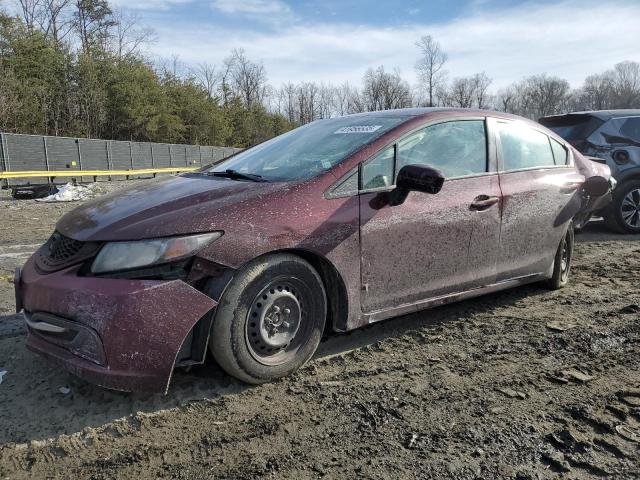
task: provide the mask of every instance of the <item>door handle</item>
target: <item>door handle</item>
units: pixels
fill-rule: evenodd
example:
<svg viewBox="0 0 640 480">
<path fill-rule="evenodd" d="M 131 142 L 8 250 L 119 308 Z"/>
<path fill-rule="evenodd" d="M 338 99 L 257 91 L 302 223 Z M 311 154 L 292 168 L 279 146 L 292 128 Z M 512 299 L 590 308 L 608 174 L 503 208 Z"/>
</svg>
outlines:
<svg viewBox="0 0 640 480">
<path fill-rule="evenodd" d="M 471 210 L 482 211 L 487 209 L 499 202 L 499 196 L 478 195 L 471 204 L 470 207 Z"/>
</svg>

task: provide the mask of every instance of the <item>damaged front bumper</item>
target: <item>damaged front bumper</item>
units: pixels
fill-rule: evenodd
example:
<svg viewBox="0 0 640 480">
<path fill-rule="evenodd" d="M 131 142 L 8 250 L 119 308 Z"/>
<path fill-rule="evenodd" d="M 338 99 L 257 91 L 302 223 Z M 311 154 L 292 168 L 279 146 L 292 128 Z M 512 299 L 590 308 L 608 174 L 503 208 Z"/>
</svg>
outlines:
<svg viewBox="0 0 640 480">
<path fill-rule="evenodd" d="M 33 256 L 15 276 L 16 306 L 24 308 L 28 331 L 27 347 L 60 364 L 71 373 L 88 381 L 107 388 L 126 391 L 138 390 L 166 392 L 181 347 L 196 323 L 216 307 L 217 302 L 181 280 L 138 280 L 86 277 L 77 276 L 77 266 L 47 274 L 41 274 L 35 269 Z"/>
</svg>

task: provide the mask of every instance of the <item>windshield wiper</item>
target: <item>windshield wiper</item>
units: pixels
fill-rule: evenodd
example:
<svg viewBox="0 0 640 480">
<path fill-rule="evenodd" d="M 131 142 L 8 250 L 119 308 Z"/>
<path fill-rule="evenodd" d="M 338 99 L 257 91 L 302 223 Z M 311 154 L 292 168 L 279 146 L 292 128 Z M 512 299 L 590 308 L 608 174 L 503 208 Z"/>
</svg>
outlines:
<svg viewBox="0 0 640 480">
<path fill-rule="evenodd" d="M 232 169 L 228 169 L 224 171 L 219 171 L 207 172 L 207 176 L 212 176 L 223 177 L 232 179 L 237 180 L 247 180 L 255 182 L 268 182 L 261 175 L 244 173 Z"/>
</svg>

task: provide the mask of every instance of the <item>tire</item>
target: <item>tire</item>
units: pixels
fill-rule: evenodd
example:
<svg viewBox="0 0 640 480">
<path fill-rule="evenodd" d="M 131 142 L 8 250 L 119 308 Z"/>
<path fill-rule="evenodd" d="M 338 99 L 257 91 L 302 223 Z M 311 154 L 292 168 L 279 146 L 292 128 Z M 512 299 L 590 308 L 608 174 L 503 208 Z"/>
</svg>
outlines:
<svg viewBox="0 0 640 480">
<path fill-rule="evenodd" d="M 214 318 L 209 345 L 212 355 L 223 370 L 246 383 L 259 384 L 289 375 L 306 363 L 315 352 L 323 334 L 327 313 L 326 293 L 320 276 L 308 262 L 292 254 L 270 254 L 253 260 L 238 272 L 222 296 Z"/>
<path fill-rule="evenodd" d="M 545 282 L 546 286 L 550 289 L 555 290 L 565 287 L 569 280 L 571 264 L 574 246 L 574 232 L 573 225 L 570 224 L 557 249 L 554 259 L 552 277 Z"/>
<path fill-rule="evenodd" d="M 621 233 L 640 233 L 640 180 L 634 179 L 623 183 L 614 190 L 613 199 L 606 211 L 604 217 L 606 226 L 612 230 Z"/>
</svg>

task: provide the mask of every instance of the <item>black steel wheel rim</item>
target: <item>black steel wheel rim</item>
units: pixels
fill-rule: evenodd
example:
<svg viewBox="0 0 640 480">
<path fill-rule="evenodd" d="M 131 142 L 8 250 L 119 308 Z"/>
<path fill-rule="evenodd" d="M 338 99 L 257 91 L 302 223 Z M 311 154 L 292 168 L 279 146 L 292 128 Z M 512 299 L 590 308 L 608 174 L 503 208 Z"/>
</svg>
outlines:
<svg viewBox="0 0 640 480">
<path fill-rule="evenodd" d="M 307 319 L 307 309 L 308 289 L 302 281 L 294 277 L 280 277 L 269 282 L 253 300 L 247 314 L 246 325 L 246 345 L 252 357 L 257 361 L 265 365 L 272 366 L 284 364 L 292 358 L 309 337 L 310 323 Z"/>
<path fill-rule="evenodd" d="M 563 239 L 561 247 L 560 268 L 561 277 L 564 282 L 568 278 L 571 262 L 571 257 L 572 253 L 571 251 L 571 247 L 567 239 L 568 239 L 569 234 Z"/>
</svg>

